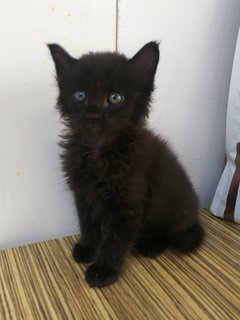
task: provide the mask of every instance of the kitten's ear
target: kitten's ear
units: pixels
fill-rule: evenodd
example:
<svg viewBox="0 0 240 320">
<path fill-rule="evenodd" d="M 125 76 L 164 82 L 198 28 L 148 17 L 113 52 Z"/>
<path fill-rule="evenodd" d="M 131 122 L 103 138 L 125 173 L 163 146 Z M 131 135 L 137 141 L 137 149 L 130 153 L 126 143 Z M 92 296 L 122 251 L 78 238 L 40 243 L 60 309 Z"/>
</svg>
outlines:
<svg viewBox="0 0 240 320">
<path fill-rule="evenodd" d="M 71 57 L 62 47 L 57 44 L 49 44 L 47 45 L 51 53 L 53 60 L 54 61 L 57 74 L 57 76 L 61 76 L 64 71 L 70 67 L 74 65 L 74 62 L 75 64 L 77 60 Z"/>
<path fill-rule="evenodd" d="M 159 59 L 159 45 L 156 41 L 152 41 L 143 46 L 128 62 L 130 67 L 133 71 L 136 76 L 141 80 L 149 80 L 153 78 L 155 74 L 157 67 Z"/>
</svg>

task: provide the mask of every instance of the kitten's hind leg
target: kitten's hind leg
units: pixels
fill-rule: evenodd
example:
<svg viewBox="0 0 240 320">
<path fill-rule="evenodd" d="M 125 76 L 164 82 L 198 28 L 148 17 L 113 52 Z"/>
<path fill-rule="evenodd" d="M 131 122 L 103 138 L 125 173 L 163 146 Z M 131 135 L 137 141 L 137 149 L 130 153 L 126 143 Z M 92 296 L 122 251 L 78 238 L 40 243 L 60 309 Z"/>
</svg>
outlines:
<svg viewBox="0 0 240 320">
<path fill-rule="evenodd" d="M 148 227 L 147 230 L 141 230 L 139 233 L 137 238 L 134 243 L 134 249 L 140 254 L 146 257 L 153 258 L 154 258 L 160 255 L 169 245 L 167 237 L 165 236 L 163 232 L 161 232 L 161 228 L 157 226 L 153 226 L 152 228 Z"/>
<path fill-rule="evenodd" d="M 169 235 L 169 244 L 170 248 L 177 251 L 181 253 L 190 253 L 195 251 L 201 244 L 203 240 L 204 234 L 203 228 L 202 227 L 199 222 L 196 222 L 190 227 L 186 230 L 181 232 L 174 232 Z"/>
</svg>

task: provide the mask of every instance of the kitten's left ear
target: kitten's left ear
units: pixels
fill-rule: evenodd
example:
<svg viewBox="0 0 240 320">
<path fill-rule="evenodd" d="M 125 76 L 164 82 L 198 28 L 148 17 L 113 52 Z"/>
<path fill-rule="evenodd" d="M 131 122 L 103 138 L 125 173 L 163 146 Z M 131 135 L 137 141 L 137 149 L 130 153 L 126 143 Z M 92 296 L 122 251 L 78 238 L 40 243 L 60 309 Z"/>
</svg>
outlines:
<svg viewBox="0 0 240 320">
<path fill-rule="evenodd" d="M 62 47 L 57 44 L 49 44 L 47 45 L 51 53 L 53 60 L 54 61 L 57 74 L 57 76 L 61 76 L 64 71 L 70 67 L 74 65 L 74 64 L 77 60 L 70 56 Z"/>
<path fill-rule="evenodd" d="M 149 80 L 153 78 L 155 74 L 157 67 L 159 59 L 159 45 L 156 41 L 152 41 L 143 46 L 128 62 L 130 67 L 138 78 L 142 80 Z"/>
</svg>

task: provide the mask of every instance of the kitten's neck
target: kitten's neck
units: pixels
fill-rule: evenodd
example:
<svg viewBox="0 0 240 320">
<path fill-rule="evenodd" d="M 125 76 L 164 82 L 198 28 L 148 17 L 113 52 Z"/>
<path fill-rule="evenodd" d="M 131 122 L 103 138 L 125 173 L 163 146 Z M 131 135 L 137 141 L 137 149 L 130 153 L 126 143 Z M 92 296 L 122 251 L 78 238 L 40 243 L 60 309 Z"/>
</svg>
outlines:
<svg viewBox="0 0 240 320">
<path fill-rule="evenodd" d="M 134 126 L 130 125 L 121 130 L 113 134 L 107 134 L 101 137 L 96 137 L 95 142 L 94 140 L 90 142 L 85 139 L 80 134 L 80 138 L 79 140 L 81 144 L 93 149 L 108 149 L 115 148 L 119 146 L 121 148 L 128 148 L 128 146 L 132 146 L 134 144 L 140 139 L 142 135 L 145 130 L 145 123 L 143 122 L 139 122 L 138 124 Z"/>
</svg>

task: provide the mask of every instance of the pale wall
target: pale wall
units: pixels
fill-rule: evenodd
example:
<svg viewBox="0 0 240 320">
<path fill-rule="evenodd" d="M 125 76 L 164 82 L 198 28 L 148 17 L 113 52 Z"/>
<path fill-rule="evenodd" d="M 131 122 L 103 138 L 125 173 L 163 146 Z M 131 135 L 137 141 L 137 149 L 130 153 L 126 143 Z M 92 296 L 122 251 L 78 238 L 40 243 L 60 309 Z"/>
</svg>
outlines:
<svg viewBox="0 0 240 320">
<path fill-rule="evenodd" d="M 59 163 L 59 150 L 57 144 L 60 125 L 54 106 L 57 92 L 53 78 L 54 67 L 45 44 L 49 42 L 57 42 L 63 45 L 75 56 L 90 50 L 114 50 L 116 39 L 116 0 L 77 1 L 73 0 L 34 0 L 10 0 L 1 4 L 0 17 L 0 111 L 0 248 L 4 248 L 57 237 L 78 232 L 76 214 L 71 195 L 65 186 Z M 152 126 L 169 138 L 181 157 L 193 180 L 203 205 L 208 205 L 220 174 L 224 151 L 225 117 L 229 82 L 240 11 L 240 1 L 235 0 L 169 1 L 165 0 L 149 1 L 119 1 L 118 40 L 119 50 L 131 55 L 146 42 L 155 39 L 161 40 L 161 60 L 157 75 L 157 89 L 150 122 Z"/>
</svg>

